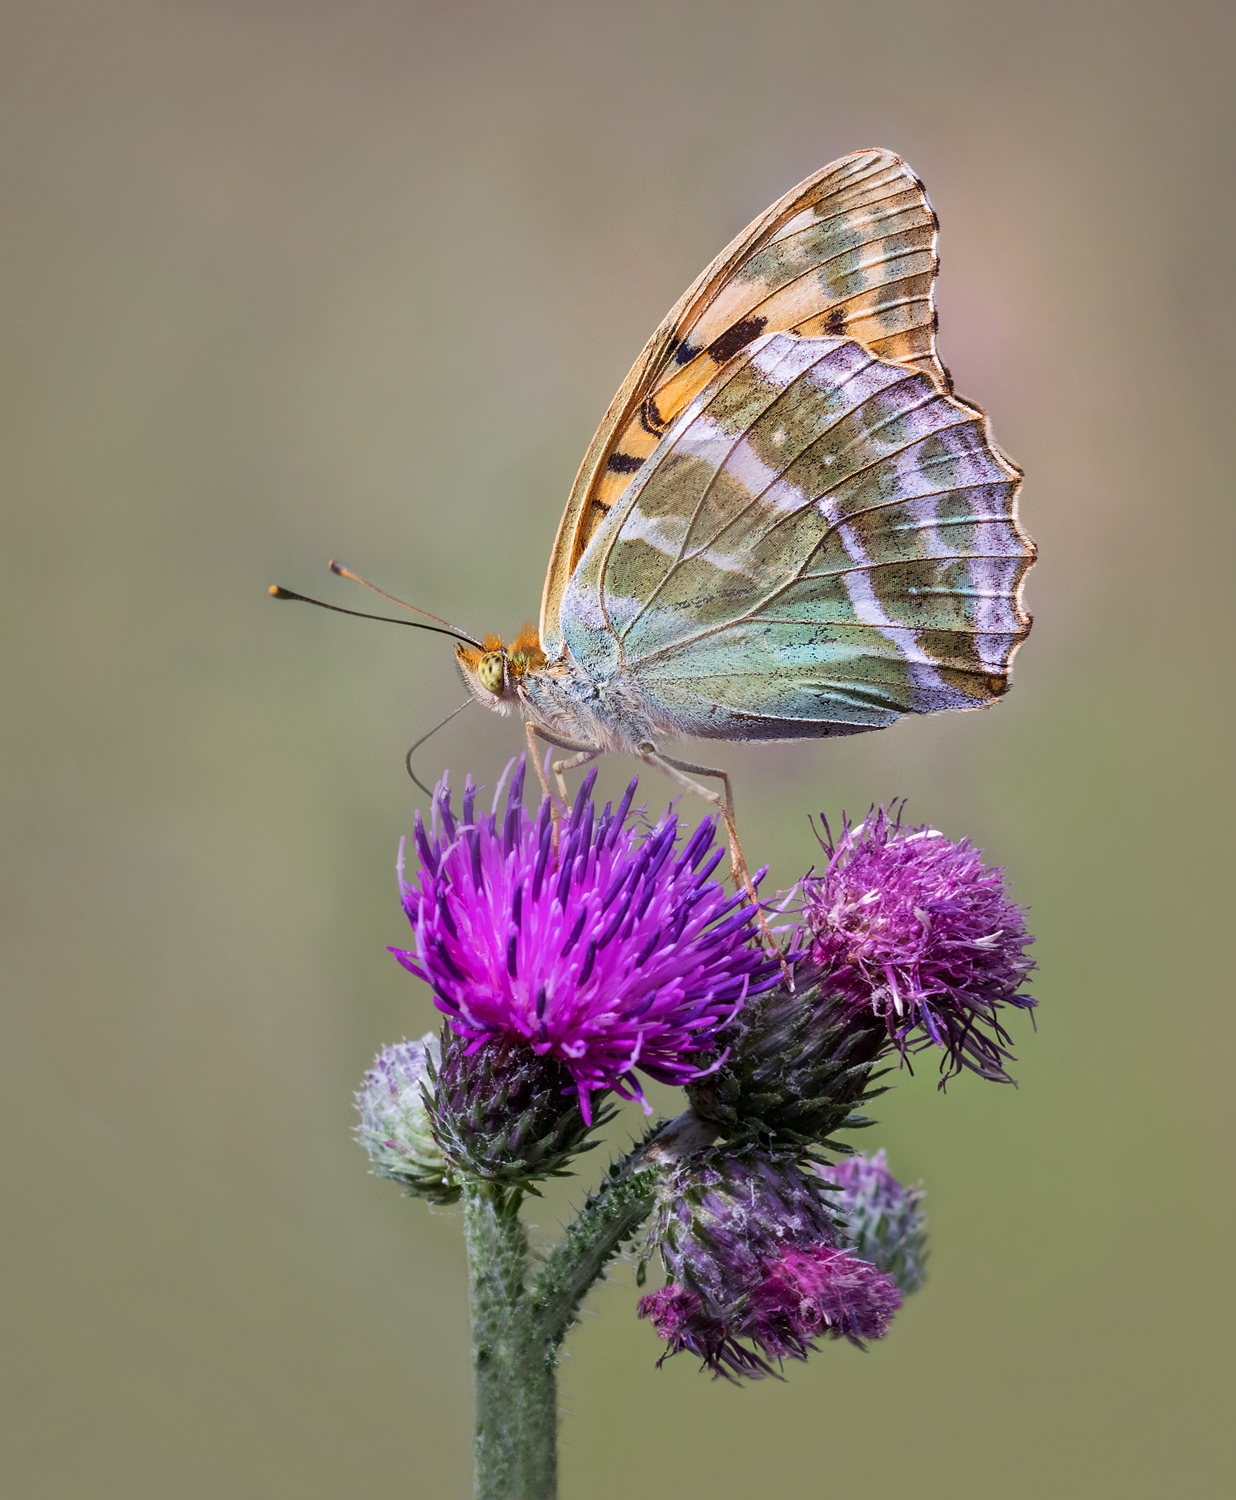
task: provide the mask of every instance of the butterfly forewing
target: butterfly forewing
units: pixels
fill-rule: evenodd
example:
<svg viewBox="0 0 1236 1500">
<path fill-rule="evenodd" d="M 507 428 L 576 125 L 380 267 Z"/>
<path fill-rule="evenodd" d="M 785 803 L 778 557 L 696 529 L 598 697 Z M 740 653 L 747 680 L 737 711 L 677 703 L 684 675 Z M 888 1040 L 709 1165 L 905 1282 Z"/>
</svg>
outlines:
<svg viewBox="0 0 1236 1500">
<path fill-rule="evenodd" d="M 674 308 L 638 359 L 601 425 L 577 477 L 555 544 L 542 605 L 541 640 L 551 657 L 562 648 L 559 614 L 564 588 L 595 533 L 681 413 L 728 362 L 758 338 L 782 331 L 808 335 L 847 335 L 883 358 L 923 370 L 943 390 L 948 379 L 935 354 L 933 292 L 937 222 L 921 183 L 901 159 L 890 152 L 872 150 L 851 154 L 806 180 L 754 221 L 702 274 Z"/>
<path fill-rule="evenodd" d="M 1019 472 L 991 442 L 983 412 L 947 394 L 928 373 L 878 358 L 854 339 L 764 335 L 728 363 L 682 413 L 593 538 L 565 593 L 561 622 L 570 651 L 595 675 L 622 671 L 663 719 L 689 734 L 744 739 L 810 736 L 880 727 L 904 713 L 983 706 L 1006 689 L 1011 656 L 1029 627 L 1019 591 L 1034 550 L 1015 520 Z"/>
</svg>

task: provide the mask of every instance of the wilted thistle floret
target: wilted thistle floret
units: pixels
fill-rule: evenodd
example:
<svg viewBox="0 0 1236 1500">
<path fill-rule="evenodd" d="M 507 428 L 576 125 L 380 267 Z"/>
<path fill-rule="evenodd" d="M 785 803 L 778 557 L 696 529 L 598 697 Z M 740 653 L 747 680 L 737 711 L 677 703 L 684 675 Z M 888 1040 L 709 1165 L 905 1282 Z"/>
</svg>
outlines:
<svg viewBox="0 0 1236 1500">
<path fill-rule="evenodd" d="M 597 812 L 591 798 L 595 770 L 586 777 L 570 817 L 555 829 L 548 800 L 531 816 L 522 808 L 523 760 L 514 775 L 505 815 L 476 816 L 473 783 L 466 784 L 461 820 L 456 821 L 445 781 L 436 790 L 430 831 L 416 818 L 415 835 L 421 866 L 418 882 L 401 884 L 404 908 L 415 931 L 415 952 L 393 950 L 407 969 L 428 981 L 451 1027 L 476 1050 L 491 1043 L 520 1046 L 563 1064 L 577 1093 L 585 1120 L 591 1120 L 592 1094 L 611 1089 L 623 1097 L 643 1099 L 634 1068 L 669 1084 L 684 1084 L 704 1072 L 695 1054 L 706 1049 L 750 994 L 774 982 L 778 966 L 761 953 L 748 930 L 754 914 L 741 891 L 730 898 L 711 876 L 724 851 L 714 848 L 715 824 L 706 818 L 679 849 L 677 820 L 672 809 L 648 832 L 626 825 L 636 781 L 616 807 Z"/>
<path fill-rule="evenodd" d="M 903 1052 L 917 1045 L 933 1044 L 944 1052 L 942 1068 L 946 1076 L 967 1067 L 989 1079 L 1007 1081 L 1008 1036 L 998 1015 L 1003 1006 L 1031 1009 L 1036 1000 L 1018 991 L 1034 966 L 1024 951 L 1033 940 L 1026 929 L 1024 911 L 1006 898 L 1003 869 L 984 867 L 980 853 L 965 840 L 954 844 L 933 828 L 904 828 L 881 807 L 857 827 L 845 826 L 835 842 L 825 825 L 828 867 L 803 881 L 803 923 L 810 937 L 810 958 L 832 970 L 832 987 L 881 1020 Z"/>
<path fill-rule="evenodd" d="M 439 1041 L 431 1032 L 418 1041 L 405 1041 L 382 1049 L 355 1097 L 361 1120 L 356 1135 L 372 1161 L 374 1174 L 400 1182 L 411 1195 L 426 1197 L 440 1203 L 454 1202 L 461 1192 L 433 1135 L 426 1095 L 432 1088 L 432 1075 L 440 1063 Z"/>
<path fill-rule="evenodd" d="M 845 1248 L 819 1178 L 790 1158 L 757 1150 L 720 1148 L 687 1157 L 662 1173 L 649 1240 L 665 1264 L 667 1285 L 642 1299 L 638 1308 L 668 1345 L 664 1358 L 684 1350 L 697 1355 L 716 1375 L 756 1378 L 775 1372 L 769 1360 L 805 1359 L 820 1337 L 845 1338 L 856 1344 L 883 1337 L 902 1299 L 893 1279 Z"/>
<path fill-rule="evenodd" d="M 843 1243 L 857 1255 L 893 1277 L 904 1294 L 920 1290 L 926 1276 L 926 1216 L 921 1206 L 925 1193 L 921 1187 L 904 1187 L 888 1170 L 885 1149 L 881 1149 L 871 1156 L 854 1155 L 834 1165 L 816 1165 L 818 1176 L 839 1189 L 828 1197 L 840 1218 Z"/>
</svg>

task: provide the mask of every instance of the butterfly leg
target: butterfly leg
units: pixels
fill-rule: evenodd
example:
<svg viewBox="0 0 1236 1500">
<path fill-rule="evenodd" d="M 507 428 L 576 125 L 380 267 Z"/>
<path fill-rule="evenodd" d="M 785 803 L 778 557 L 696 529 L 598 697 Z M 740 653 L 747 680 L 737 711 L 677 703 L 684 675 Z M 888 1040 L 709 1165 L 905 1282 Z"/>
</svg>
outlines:
<svg viewBox="0 0 1236 1500">
<path fill-rule="evenodd" d="M 755 904 L 754 892 L 737 837 L 732 789 L 728 775 L 725 771 L 678 760 L 661 754 L 651 742 L 646 741 L 639 746 L 639 753 L 645 762 L 660 770 L 681 787 L 695 793 L 719 809 L 726 827 L 735 883 L 743 885 Z M 698 775 L 718 777 L 724 785 L 724 794 L 708 789 L 692 778 Z"/>
<path fill-rule="evenodd" d="M 543 798 L 551 802 L 551 816 L 556 824 L 558 813 L 553 803 L 551 788 L 540 757 L 536 725 L 529 719 L 524 725 L 529 757 L 534 767 L 542 792 Z"/>
<path fill-rule="evenodd" d="M 549 733 L 529 719 L 525 725 L 526 735 L 530 755 L 536 768 L 543 795 L 552 802 L 552 794 L 547 776 L 538 754 L 537 736 L 555 747 L 573 752 L 569 759 L 552 762 L 552 767 L 564 807 L 568 802 L 568 793 L 562 774 L 566 770 L 585 764 L 604 752 L 602 747 L 586 745 L 559 738 Z M 553 815 L 556 823 L 558 815 L 555 808 Z"/>
<path fill-rule="evenodd" d="M 651 743 L 646 741 L 638 747 L 643 761 L 661 771 L 677 784 L 695 793 L 718 808 L 725 823 L 731 861 L 731 873 L 736 886 L 742 886 L 755 911 L 758 923 L 771 948 L 776 952 L 776 944 L 760 906 L 750 874 L 737 837 L 733 793 L 728 774 L 723 770 L 677 760 L 659 753 Z M 720 779 L 724 788 L 724 794 L 710 790 L 694 780 L 693 776 L 711 776 Z M 789 974 L 783 959 L 781 969 Z"/>
<path fill-rule="evenodd" d="M 562 773 L 588 763 L 604 752 L 599 748 L 579 751 L 567 759 L 552 762 L 552 768 L 560 795 L 565 806 L 569 803 L 568 790 Z"/>
</svg>

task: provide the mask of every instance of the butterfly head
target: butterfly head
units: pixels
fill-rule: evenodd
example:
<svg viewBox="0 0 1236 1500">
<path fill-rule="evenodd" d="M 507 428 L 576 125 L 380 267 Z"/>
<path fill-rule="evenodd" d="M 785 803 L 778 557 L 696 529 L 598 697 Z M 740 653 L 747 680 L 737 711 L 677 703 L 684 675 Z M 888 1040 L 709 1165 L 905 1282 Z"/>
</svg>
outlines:
<svg viewBox="0 0 1236 1500">
<path fill-rule="evenodd" d="M 478 700 L 501 712 L 510 712 L 518 696 L 519 684 L 528 672 L 544 665 L 546 659 L 535 627 L 526 622 L 516 637 L 508 646 L 492 633 L 484 636 L 480 648 L 459 645 L 456 654 L 465 682 Z"/>
</svg>

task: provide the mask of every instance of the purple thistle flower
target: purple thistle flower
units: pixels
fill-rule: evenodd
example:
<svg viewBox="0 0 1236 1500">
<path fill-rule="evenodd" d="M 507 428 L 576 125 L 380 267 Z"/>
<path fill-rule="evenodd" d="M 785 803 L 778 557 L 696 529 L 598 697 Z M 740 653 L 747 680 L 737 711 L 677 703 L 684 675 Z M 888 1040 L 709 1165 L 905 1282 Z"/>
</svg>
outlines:
<svg viewBox="0 0 1236 1500">
<path fill-rule="evenodd" d="M 855 828 L 845 824 L 836 842 L 824 823 L 829 861 L 824 873 L 803 880 L 803 919 L 810 936 L 810 958 L 831 968 L 833 989 L 884 1022 L 888 1035 L 906 1051 L 908 1039 L 918 1031 L 921 1045 L 934 1044 L 946 1053 L 942 1065 L 946 1078 L 967 1066 L 988 1079 L 1006 1081 L 1007 1036 L 998 1015 L 1004 1004 L 1028 1010 L 1037 1003 L 1031 996 L 1017 993 L 1034 966 L 1023 950 L 1034 940 L 1026 930 L 1024 911 L 1006 898 L 1003 869 L 984 867 L 980 852 L 964 840 L 955 844 L 930 827 L 905 829 L 881 807 Z"/>
<path fill-rule="evenodd" d="M 720 1319 L 707 1317 L 704 1311 L 704 1297 L 700 1294 L 675 1283 L 668 1283 L 657 1291 L 641 1298 L 638 1307 L 638 1316 L 649 1320 L 657 1334 L 670 1345 L 662 1359 L 684 1350 L 695 1354 L 707 1363 L 716 1365 L 717 1355 L 710 1350 L 723 1348 L 728 1333 Z"/>
<path fill-rule="evenodd" d="M 724 852 L 714 848 L 715 822 L 706 818 L 679 850 L 677 819 L 672 809 L 646 834 L 626 825 L 637 782 L 632 781 L 618 807 L 597 812 L 590 796 L 597 772 L 588 773 L 570 816 L 555 829 L 548 800 L 531 816 L 522 806 L 524 763 L 521 757 L 503 817 L 498 816 L 499 788 L 490 817 L 476 815 L 472 779 L 466 783 L 461 820 L 455 820 L 445 779 L 436 789 L 430 833 L 416 814 L 415 837 L 422 867 L 415 884 L 400 882 L 404 908 L 415 931 L 415 952 L 392 949 L 403 965 L 433 986 L 437 1006 L 473 1052 L 493 1041 L 516 1045 L 561 1063 L 573 1080 L 586 1121 L 591 1119 L 591 1094 L 612 1089 L 624 1098 L 643 1099 L 633 1068 L 669 1084 L 683 1084 L 708 1072 L 692 1054 L 706 1050 L 751 995 L 775 982 L 778 967 L 761 953 L 748 930 L 754 913 L 740 892 L 727 899 L 721 885 L 710 878 Z"/>
<path fill-rule="evenodd" d="M 818 1177 L 804 1172 L 794 1160 L 751 1149 L 728 1151 L 723 1148 L 687 1157 L 664 1171 L 650 1237 L 667 1269 L 667 1285 L 640 1300 L 639 1315 L 648 1318 L 668 1346 L 664 1358 L 686 1349 L 720 1376 L 758 1378 L 775 1372 L 768 1360 L 805 1359 L 819 1337 L 847 1338 L 854 1343 L 883 1337 L 902 1298 L 894 1280 L 838 1243 L 840 1236 Z"/>
</svg>

